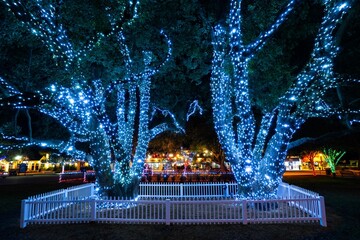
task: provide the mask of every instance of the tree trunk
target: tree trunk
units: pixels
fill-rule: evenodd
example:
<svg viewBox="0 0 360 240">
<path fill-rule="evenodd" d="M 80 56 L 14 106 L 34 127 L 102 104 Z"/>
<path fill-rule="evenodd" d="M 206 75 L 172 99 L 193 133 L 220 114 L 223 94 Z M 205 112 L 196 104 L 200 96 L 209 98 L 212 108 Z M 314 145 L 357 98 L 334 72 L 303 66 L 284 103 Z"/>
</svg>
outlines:
<svg viewBox="0 0 360 240">
<path fill-rule="evenodd" d="M 313 156 L 310 160 L 310 161 L 312 168 L 313 176 L 316 176 L 315 166 Z"/>
<path fill-rule="evenodd" d="M 96 174 L 96 180 L 97 192 L 98 196 L 103 197 L 119 197 L 129 199 L 134 199 L 138 197 L 139 193 L 139 188 L 140 178 L 136 176 L 129 178 L 128 177 L 126 181 L 122 181 L 114 177 L 114 173 L 110 168 L 105 170 L 98 167 L 94 167 Z"/>
<path fill-rule="evenodd" d="M 138 196 L 140 192 L 139 193 L 139 188 L 140 178 L 139 178 L 136 176 L 134 176 L 130 181 L 124 184 L 125 183 L 115 183 L 113 189 L 113 196 L 120 196 L 124 198 L 131 199 L 136 199 Z"/>
</svg>

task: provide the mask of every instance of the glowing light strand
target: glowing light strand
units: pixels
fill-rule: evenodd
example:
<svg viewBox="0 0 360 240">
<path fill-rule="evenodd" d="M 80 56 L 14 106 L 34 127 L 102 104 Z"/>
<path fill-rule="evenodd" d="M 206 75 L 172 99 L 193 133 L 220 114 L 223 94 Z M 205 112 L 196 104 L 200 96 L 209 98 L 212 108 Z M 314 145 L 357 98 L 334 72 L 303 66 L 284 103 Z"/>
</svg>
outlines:
<svg viewBox="0 0 360 240">
<path fill-rule="evenodd" d="M 287 148 L 292 136 L 307 119 L 321 112 L 332 112 L 330 105 L 321 99 L 327 90 L 338 85 L 333 73 L 333 60 L 339 48 L 335 46 L 333 31 L 350 6 L 346 3 L 339 3 L 325 2 L 325 13 L 315 41 L 314 49 L 309 63 L 302 73 L 298 74 L 296 85 L 289 90 L 280 101 L 278 106 L 270 113 L 265 113 L 261 123 L 260 129 L 255 139 L 255 121 L 251 108 L 251 103 L 248 90 L 248 61 L 266 42 L 269 37 L 275 32 L 294 8 L 295 1 L 290 1 L 284 11 L 271 27 L 254 41 L 247 46 L 243 46 L 242 40 L 241 17 L 241 1 L 232 0 L 230 8 L 228 33 L 223 26 L 216 26 L 214 30 L 213 45 L 214 51 L 212 68 L 211 85 L 213 112 L 215 129 L 228 161 L 232 164 L 232 168 L 239 185 L 239 197 L 260 199 L 275 197 L 275 192 L 285 170 L 284 161 L 287 152 Z M 225 62 L 230 57 L 234 72 L 231 76 L 225 68 Z M 229 37 L 230 50 L 228 50 L 226 42 L 226 37 Z M 273 124 L 275 132 L 269 131 Z M 238 124 L 232 125 L 235 117 Z M 358 110 L 352 111 L 348 113 L 358 113 Z"/>
<path fill-rule="evenodd" d="M 199 104 L 198 100 L 194 100 L 190 105 L 186 116 L 186 120 L 189 121 L 189 118 L 193 115 L 198 111 L 201 116 L 203 112 L 203 111 L 202 107 Z"/>
<path fill-rule="evenodd" d="M 90 39 L 83 47 L 84 48 L 75 50 L 73 45 L 70 41 L 62 24 L 57 21 L 60 17 L 56 15 L 56 7 L 59 7 L 41 0 L 33 1 L 29 7 L 25 1 L 17 0 L 19 1 L 6 0 L 2 0 L 18 19 L 28 26 L 31 31 L 31 33 L 39 37 L 48 48 L 51 53 L 53 54 L 54 58 L 64 62 L 66 70 L 68 69 L 75 60 L 80 61 L 82 56 L 86 55 L 88 51 L 90 51 L 103 36 L 104 35 L 100 33 Z"/>
</svg>

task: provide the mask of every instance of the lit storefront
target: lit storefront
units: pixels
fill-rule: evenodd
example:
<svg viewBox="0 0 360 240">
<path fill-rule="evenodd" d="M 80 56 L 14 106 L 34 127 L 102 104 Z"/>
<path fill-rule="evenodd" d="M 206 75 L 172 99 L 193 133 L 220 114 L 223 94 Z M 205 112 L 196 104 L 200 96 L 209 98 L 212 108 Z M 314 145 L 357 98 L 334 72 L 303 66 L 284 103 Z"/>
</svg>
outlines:
<svg viewBox="0 0 360 240">
<path fill-rule="evenodd" d="M 301 157 L 295 156 L 291 156 L 286 158 L 285 163 L 284 162 L 287 171 L 298 170 L 303 170 L 302 162 L 300 158 Z"/>
<path fill-rule="evenodd" d="M 4 158 L 3 158 L 1 159 L 0 160 L 0 171 L 3 171 L 8 172 L 9 170 L 10 162 L 8 161 Z"/>
<path fill-rule="evenodd" d="M 194 153 L 187 150 L 183 150 L 179 153 L 173 153 L 165 154 L 161 153 L 149 154 L 145 162 L 145 168 L 155 172 L 160 171 L 176 171 L 181 172 L 185 171 L 187 172 L 199 170 L 203 171 L 213 169 L 219 169 L 221 166 L 213 161 L 213 155 L 210 151 L 206 150 L 200 153 Z"/>
</svg>

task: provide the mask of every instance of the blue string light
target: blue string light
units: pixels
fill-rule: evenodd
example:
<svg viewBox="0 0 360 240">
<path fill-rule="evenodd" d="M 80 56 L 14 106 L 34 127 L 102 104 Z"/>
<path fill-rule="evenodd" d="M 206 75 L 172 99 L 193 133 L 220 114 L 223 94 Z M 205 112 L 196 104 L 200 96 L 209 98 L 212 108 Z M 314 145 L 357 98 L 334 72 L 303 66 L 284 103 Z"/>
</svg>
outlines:
<svg viewBox="0 0 360 240">
<path fill-rule="evenodd" d="M 39 104 L 25 107 L 22 100 L 5 103 L 15 108 L 32 107 L 60 122 L 70 133 L 69 141 L 47 146 L 59 149 L 63 152 L 89 161 L 96 171 L 97 177 L 97 186 L 100 195 L 104 194 L 129 195 L 135 194 L 136 185 L 139 181 L 143 168 L 149 141 L 159 134 L 172 128 L 181 132 L 185 132 L 173 114 L 165 110 L 160 110 L 161 113 L 170 117 L 171 123 L 161 123 L 150 129 L 150 121 L 154 120 L 151 112 L 150 95 L 151 78 L 170 60 L 172 52 L 172 45 L 168 36 L 161 29 L 160 34 L 164 37 L 168 50 L 163 61 L 154 67 L 151 51 L 144 51 L 142 57 L 143 63 L 135 64 L 131 57 L 131 52 L 127 45 L 122 26 L 117 24 L 116 19 L 121 18 L 124 13 L 124 5 L 116 9 L 106 8 L 112 30 L 111 34 L 101 37 L 111 37 L 115 35 L 124 59 L 125 76 L 119 80 L 116 80 L 105 86 L 101 79 L 96 79 L 89 84 L 81 74 L 71 79 L 72 86 L 68 87 L 61 86 L 55 83 L 42 92 L 37 92 L 36 96 L 40 98 Z M 57 17 L 55 7 L 40 0 L 34 2 L 34 7 L 31 12 L 22 1 L 13 1 L 3 0 L 9 9 L 22 20 L 32 33 L 41 38 L 44 43 L 57 59 L 62 60 L 67 71 L 74 62 L 79 62 L 82 56 L 92 50 L 91 45 L 82 50 L 76 50 L 71 43 L 63 26 L 59 23 L 55 24 Z M 22 97 L 22 93 L 18 91 L 0 77 L 0 83 L 7 91 L 9 95 Z M 115 106 L 115 120 L 110 117 L 108 100 L 110 95 L 116 97 Z M 133 10 L 133 17 L 127 21 L 128 25 L 137 17 L 139 1 L 129 1 L 129 5 Z M 85 152 L 77 150 L 75 146 L 77 142 L 89 143 L 89 149 Z M 45 142 L 35 142 L 25 144 L 41 145 Z M 139 65 L 143 65 L 143 69 L 139 69 Z M 199 109 L 198 105 L 193 107 Z M 25 145 L 21 143 L 18 147 Z"/>
<path fill-rule="evenodd" d="M 265 45 L 267 41 L 282 24 L 293 10 L 296 2 L 290 0 L 285 9 L 271 27 L 248 45 L 243 44 L 241 8 L 241 0 L 231 0 L 227 27 L 218 25 L 214 28 L 213 41 L 213 56 L 211 84 L 213 116 L 215 128 L 220 142 L 224 150 L 226 158 L 231 164 L 236 179 L 239 185 L 239 196 L 243 198 L 262 199 L 275 197 L 277 188 L 285 171 L 284 162 L 287 152 L 287 147 L 295 131 L 310 117 L 327 117 L 331 115 L 344 113 L 359 114 L 359 110 L 345 110 L 336 108 L 325 102 L 324 97 L 326 92 L 344 82 L 333 74 L 333 63 L 338 51 L 333 33 L 336 27 L 350 6 L 346 2 L 338 3 L 331 1 L 324 1 L 325 7 L 325 13 L 315 41 L 314 48 L 309 63 L 296 78 L 296 84 L 289 89 L 279 101 L 279 105 L 272 110 L 263 114 L 259 130 L 255 130 L 255 120 L 249 90 L 249 63 L 257 52 Z M 229 61 L 233 71 L 229 72 L 226 68 Z M 360 83 L 359 80 L 352 80 L 351 83 Z"/>
</svg>

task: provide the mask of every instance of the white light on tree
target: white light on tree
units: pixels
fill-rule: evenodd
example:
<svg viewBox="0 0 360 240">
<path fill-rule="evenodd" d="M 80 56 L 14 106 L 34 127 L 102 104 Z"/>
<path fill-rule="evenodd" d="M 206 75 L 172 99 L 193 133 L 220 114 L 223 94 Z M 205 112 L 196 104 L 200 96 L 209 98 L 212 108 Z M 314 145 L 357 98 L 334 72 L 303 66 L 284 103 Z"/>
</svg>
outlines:
<svg viewBox="0 0 360 240">
<path fill-rule="evenodd" d="M 107 6 L 108 17 L 113 30 L 108 36 L 115 36 L 124 60 L 125 76 L 105 86 L 101 78 L 94 80 L 90 83 L 82 76 L 74 76 L 71 80 L 72 86 L 66 87 L 54 83 L 45 91 L 38 92 L 31 97 L 40 99 L 37 104 L 24 105 L 21 92 L 0 77 L 0 84 L 5 90 L 8 96 L 19 96 L 19 101 L 11 100 L 5 104 L 17 108 L 31 107 L 55 119 L 65 127 L 71 135 L 69 141 L 56 143 L 46 143 L 48 147 L 56 148 L 63 152 L 78 158 L 88 159 L 96 171 L 97 185 L 100 195 L 111 195 L 127 197 L 136 197 L 149 141 L 162 132 L 172 129 L 183 132 L 180 124 L 176 122 L 175 116 L 168 111 L 153 107 L 150 102 L 150 91 L 151 79 L 170 58 L 172 51 L 171 41 L 163 31 L 159 33 L 164 36 L 168 51 L 162 62 L 157 65 L 153 62 L 151 51 L 142 51 L 142 62 L 135 64 L 123 33 L 122 26 L 118 24 L 116 19 L 121 19 L 125 11 L 118 12 Z M 32 33 L 39 36 L 55 57 L 64 62 L 65 68 L 69 70 L 75 63 L 80 61 L 81 56 L 92 50 L 90 46 L 76 52 L 61 23 L 55 24 L 57 16 L 55 7 L 43 1 L 38 0 L 30 11 L 22 1 L 11 1 L 3 0 L 11 11 L 27 25 Z M 139 1 L 130 1 L 128 6 L 133 17 L 123 23 L 131 24 L 138 13 Z M 150 128 L 150 123 L 155 115 L 161 115 L 165 121 Z M 76 143 L 88 143 L 88 149 L 84 152 L 76 149 Z M 196 112 L 199 107 L 196 101 L 191 106 L 187 117 Z M 115 107 L 110 109 L 108 103 L 110 95 L 115 97 Z M 45 141 L 35 141 L 27 144 L 43 145 Z M 115 113 L 115 117 L 110 117 L 110 113 Z M 24 146 L 26 144 L 20 144 L 16 147 Z"/>
<path fill-rule="evenodd" d="M 335 38 L 333 33 L 350 6 L 346 2 L 324 1 L 325 6 L 323 19 L 317 34 L 313 51 L 309 62 L 302 72 L 296 77 L 296 82 L 284 95 L 274 109 L 263 113 L 259 129 L 255 128 L 255 121 L 249 89 L 249 63 L 257 52 L 262 48 L 273 34 L 283 23 L 295 7 L 295 1 L 291 0 L 270 28 L 249 44 L 244 44 L 241 11 L 241 0 L 231 0 L 227 26 L 218 25 L 214 28 L 213 41 L 213 57 L 211 83 L 213 114 L 215 129 L 228 161 L 231 163 L 234 174 L 239 186 L 239 195 L 243 198 L 261 199 L 275 197 L 277 188 L 282 179 L 285 170 L 284 163 L 289 143 L 295 131 L 308 119 L 312 117 L 326 117 L 346 111 L 353 114 L 359 114 L 358 110 L 347 110 L 331 108 L 322 98 L 329 89 L 337 86 L 345 81 L 336 77 L 333 71 L 333 61 L 337 54 L 338 48 L 335 44 Z M 230 61 L 232 71 L 227 70 Z M 359 83 L 358 80 L 345 80 Z"/>
</svg>

